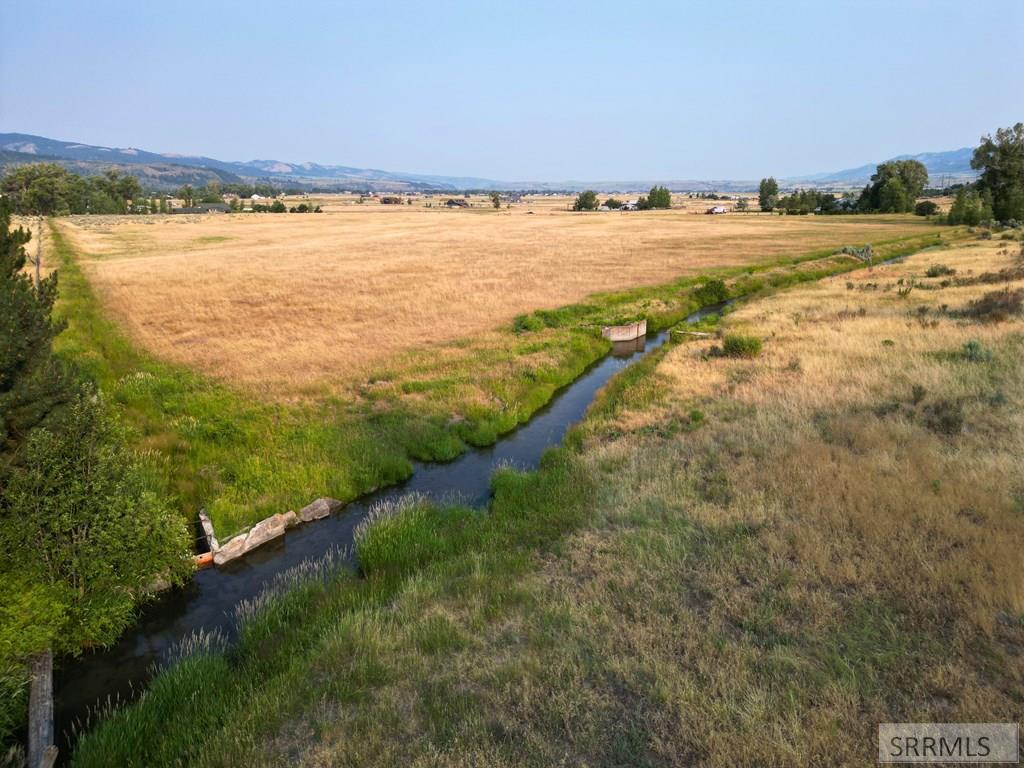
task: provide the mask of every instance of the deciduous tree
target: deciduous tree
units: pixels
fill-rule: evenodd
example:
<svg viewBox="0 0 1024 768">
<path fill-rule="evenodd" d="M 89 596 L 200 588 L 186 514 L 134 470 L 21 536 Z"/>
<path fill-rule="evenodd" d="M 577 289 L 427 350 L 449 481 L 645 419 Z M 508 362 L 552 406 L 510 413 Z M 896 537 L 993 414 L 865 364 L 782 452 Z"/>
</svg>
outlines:
<svg viewBox="0 0 1024 768">
<path fill-rule="evenodd" d="M 578 194 L 573 206 L 573 211 L 590 211 L 595 210 L 598 206 L 597 194 L 592 190 L 587 190 Z"/>
<path fill-rule="evenodd" d="M 761 180 L 759 187 L 759 204 L 762 211 L 768 212 L 773 210 L 777 203 L 779 190 L 777 182 L 772 176 Z"/>
<path fill-rule="evenodd" d="M 981 171 L 977 184 L 979 190 L 991 194 L 992 213 L 994 218 L 1001 221 L 1013 219 L 1024 220 L 1024 123 L 1019 122 L 1010 128 L 999 128 L 994 137 L 990 135 L 982 137 L 979 147 L 975 150 L 971 163 L 972 168 Z"/>
<path fill-rule="evenodd" d="M 928 182 L 927 168 L 917 160 L 894 160 L 877 165 L 876 173 L 872 175 L 870 184 L 864 188 L 857 207 L 864 212 L 873 211 L 895 213 L 912 211 L 916 198 L 920 196 Z"/>
<path fill-rule="evenodd" d="M 112 643 L 131 621 L 137 601 L 153 590 L 156 577 L 178 581 L 189 568 L 187 533 L 182 520 L 167 503 L 146 488 L 141 470 L 123 446 L 125 439 L 97 394 L 84 388 L 64 412 L 60 431 L 44 427 L 33 430 L 26 443 L 24 459 L 14 467 L 0 501 L 0 546 L 6 557 L 0 575 L 3 613 L 9 617 L 0 628 L 1 669 L 9 669 L 19 661 L 6 655 L 12 649 L 26 655 L 31 677 L 29 704 L 29 765 L 37 766 L 43 750 L 52 743 L 52 667 L 54 654 L 79 654 L 83 649 Z M 10 593 L 25 583 L 34 586 L 27 599 Z M 31 636 L 10 638 L 10 633 L 31 626 Z"/>
</svg>

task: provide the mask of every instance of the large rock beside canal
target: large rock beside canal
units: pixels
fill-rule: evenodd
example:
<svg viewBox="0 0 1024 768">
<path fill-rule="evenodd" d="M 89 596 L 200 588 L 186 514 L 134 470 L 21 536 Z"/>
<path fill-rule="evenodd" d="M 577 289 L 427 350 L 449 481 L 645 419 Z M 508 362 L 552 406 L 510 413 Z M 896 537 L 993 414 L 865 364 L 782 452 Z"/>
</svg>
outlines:
<svg viewBox="0 0 1024 768">
<path fill-rule="evenodd" d="M 246 533 L 234 537 L 218 549 L 214 556 L 214 564 L 220 565 L 235 559 L 282 535 L 287 527 L 296 522 L 296 512 L 290 511 L 286 513 L 276 514 L 261 521 L 255 525 Z"/>
<path fill-rule="evenodd" d="M 299 520 L 304 523 L 323 518 L 342 508 L 345 505 L 339 500 L 327 497 L 321 497 L 301 509 L 298 514 Z"/>
</svg>

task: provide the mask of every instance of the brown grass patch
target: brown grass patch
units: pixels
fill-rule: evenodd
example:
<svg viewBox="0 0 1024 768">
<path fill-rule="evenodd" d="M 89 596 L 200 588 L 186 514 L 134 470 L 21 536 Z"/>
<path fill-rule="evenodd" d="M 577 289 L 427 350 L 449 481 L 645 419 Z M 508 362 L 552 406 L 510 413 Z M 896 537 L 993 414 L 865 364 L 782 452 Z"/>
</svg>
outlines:
<svg viewBox="0 0 1024 768">
<path fill-rule="evenodd" d="M 574 215 L 561 210 L 547 197 L 548 207 L 520 204 L 513 210 L 452 211 L 426 207 L 341 204 L 323 214 L 218 216 L 80 217 L 60 220 L 59 225 L 83 254 L 82 264 L 108 311 L 151 353 L 273 397 L 288 397 L 350 381 L 394 353 L 479 334 L 537 307 L 559 307 L 595 292 L 651 284 L 713 268 L 759 263 L 782 255 L 927 231 L 927 223 L 913 217 L 837 217 L 705 216 L 679 211 Z"/>
</svg>

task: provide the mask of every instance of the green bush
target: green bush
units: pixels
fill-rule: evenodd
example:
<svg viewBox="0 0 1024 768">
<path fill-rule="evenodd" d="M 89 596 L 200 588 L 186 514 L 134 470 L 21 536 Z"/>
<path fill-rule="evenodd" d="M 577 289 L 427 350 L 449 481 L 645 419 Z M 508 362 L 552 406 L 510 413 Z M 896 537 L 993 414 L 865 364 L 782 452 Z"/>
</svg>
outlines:
<svg viewBox="0 0 1024 768">
<path fill-rule="evenodd" d="M 730 334 L 724 337 L 723 348 L 723 354 L 728 357 L 743 358 L 752 358 L 757 356 L 760 352 L 762 348 L 762 343 L 760 339 L 754 336 L 739 334 Z"/>
<path fill-rule="evenodd" d="M 989 362 L 992 358 L 992 351 L 976 340 L 970 340 L 963 345 L 963 357 L 970 362 Z"/>
<path fill-rule="evenodd" d="M 706 306 L 720 303 L 726 301 L 729 297 L 729 290 L 722 280 L 715 279 L 708 281 L 694 291 L 693 296 L 699 302 L 701 306 Z"/>
<path fill-rule="evenodd" d="M 922 216 L 931 216 L 936 214 L 939 210 L 938 206 L 934 201 L 927 200 L 916 203 L 914 210 L 915 215 Z"/>
<path fill-rule="evenodd" d="M 521 314 L 516 317 L 513 322 L 513 329 L 516 333 L 520 333 L 540 330 L 544 328 L 545 324 L 543 320 L 533 315 L 525 314 Z"/>
</svg>

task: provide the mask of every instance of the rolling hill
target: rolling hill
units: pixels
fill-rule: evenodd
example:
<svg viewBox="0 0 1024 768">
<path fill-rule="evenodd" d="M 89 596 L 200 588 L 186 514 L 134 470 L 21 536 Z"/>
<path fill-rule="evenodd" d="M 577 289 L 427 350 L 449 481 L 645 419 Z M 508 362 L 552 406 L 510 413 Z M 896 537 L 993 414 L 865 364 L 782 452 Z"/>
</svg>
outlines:
<svg viewBox="0 0 1024 768">
<path fill-rule="evenodd" d="M 894 160 L 916 160 L 924 164 L 928 171 L 932 184 L 941 185 L 944 177 L 948 177 L 948 183 L 973 179 L 978 174 L 969 166 L 974 149 L 967 147 L 961 149 L 939 152 L 930 152 L 911 155 L 902 155 L 889 159 Z M 787 179 L 788 183 L 803 183 L 849 185 L 861 185 L 867 183 L 875 170 L 878 163 L 871 163 L 843 170 Z"/>
<path fill-rule="evenodd" d="M 78 174 L 91 175 L 111 170 L 136 176 L 148 188 L 160 190 L 174 189 L 183 184 L 203 185 L 215 179 L 225 183 L 264 180 L 283 186 L 381 191 L 462 190 L 523 190 L 576 191 L 589 188 L 599 191 L 643 192 L 655 184 L 663 184 L 674 190 L 739 192 L 756 189 L 757 180 L 632 180 L 538 182 L 534 181 L 500 181 L 487 178 L 417 174 L 308 162 L 296 163 L 273 160 L 226 161 L 208 157 L 153 152 L 132 147 L 115 148 L 58 140 L 24 133 L 0 133 L 0 169 L 30 162 L 55 162 Z M 892 159 L 915 159 L 924 163 L 935 185 L 972 179 L 977 174 L 970 168 L 971 148 L 963 148 L 951 151 L 903 155 Z M 783 186 L 859 187 L 865 184 L 875 170 L 876 162 L 853 168 L 798 177 L 780 178 Z"/>
</svg>

